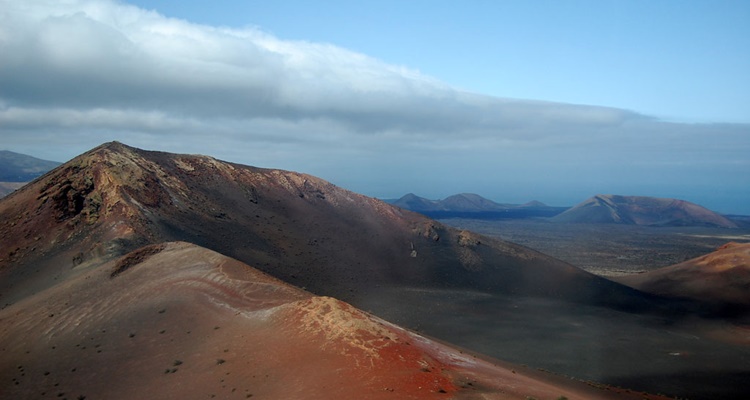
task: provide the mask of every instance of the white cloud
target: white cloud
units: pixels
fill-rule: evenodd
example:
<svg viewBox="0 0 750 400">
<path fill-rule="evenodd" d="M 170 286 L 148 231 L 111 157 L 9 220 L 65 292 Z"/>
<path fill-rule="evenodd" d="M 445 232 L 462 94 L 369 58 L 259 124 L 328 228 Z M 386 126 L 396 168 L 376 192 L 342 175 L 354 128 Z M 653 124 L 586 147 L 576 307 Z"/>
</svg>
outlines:
<svg viewBox="0 0 750 400">
<path fill-rule="evenodd" d="M 378 162 L 420 176 L 433 173 L 443 176 L 461 175 L 454 168 L 542 171 L 565 165 L 571 176 L 579 170 L 565 163 L 570 157 L 605 168 L 614 160 L 643 170 L 644 154 L 674 166 L 687 153 L 742 164 L 748 158 L 748 125 L 693 125 L 665 123 L 630 111 L 604 107 L 497 98 L 463 92 L 406 67 L 393 65 L 329 44 L 282 40 L 255 28 L 235 29 L 205 26 L 166 17 L 122 3 L 105 0 L 23 1 L 0 0 L 0 132 L 5 143 L 20 149 L 49 147 L 36 154 L 60 150 L 65 158 L 113 138 L 136 146 L 209 154 L 251 164 L 300 169 L 347 181 L 346 173 L 361 174 L 363 182 L 374 182 Z M 440 158 L 454 162 L 450 168 L 441 165 Z"/>
</svg>

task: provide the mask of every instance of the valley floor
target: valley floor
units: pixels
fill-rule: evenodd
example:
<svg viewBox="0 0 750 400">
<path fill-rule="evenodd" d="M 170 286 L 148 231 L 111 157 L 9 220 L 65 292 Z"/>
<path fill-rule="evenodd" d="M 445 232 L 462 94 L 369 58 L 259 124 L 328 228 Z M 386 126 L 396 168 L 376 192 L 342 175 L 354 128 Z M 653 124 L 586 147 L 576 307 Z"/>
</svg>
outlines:
<svg viewBox="0 0 750 400">
<path fill-rule="evenodd" d="M 457 218 L 439 220 L 444 224 L 473 231 L 523 245 L 567 262 L 592 273 L 602 276 L 614 276 L 631 274 L 672 265 L 712 252 L 725 243 L 732 241 L 743 243 L 750 242 L 750 229 L 733 229 L 690 227 L 650 227 L 608 224 L 570 224 L 552 223 L 539 219 L 490 220 Z"/>
</svg>

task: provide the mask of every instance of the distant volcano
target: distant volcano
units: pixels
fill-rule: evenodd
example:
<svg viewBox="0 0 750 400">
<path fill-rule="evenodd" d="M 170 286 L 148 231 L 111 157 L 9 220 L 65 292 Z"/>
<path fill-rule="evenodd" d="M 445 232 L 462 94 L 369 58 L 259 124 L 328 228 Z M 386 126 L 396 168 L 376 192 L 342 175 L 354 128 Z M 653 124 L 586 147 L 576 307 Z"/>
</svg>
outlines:
<svg viewBox="0 0 750 400">
<path fill-rule="evenodd" d="M 4 150 L 0 150 L 0 182 L 28 182 L 40 176 L 50 170 L 61 164 L 58 162 L 44 160 L 23 154 L 13 152 Z"/>
<path fill-rule="evenodd" d="M 530 201 L 524 204 L 514 204 L 498 203 L 473 193 L 464 193 L 453 195 L 441 200 L 430 200 L 410 193 L 398 199 L 386 200 L 391 204 L 407 210 L 418 212 L 433 218 L 451 218 L 458 217 L 492 219 L 505 219 L 539 217 L 551 217 L 564 211 L 568 207 L 552 207 L 538 201 Z"/>
<path fill-rule="evenodd" d="M 671 316 L 681 305 L 590 274 L 566 263 L 518 245 L 450 228 L 426 217 L 337 187 L 311 175 L 237 165 L 206 157 L 139 150 L 116 142 L 104 144 L 62 165 L 0 201 L 0 292 L 3 348 L 0 357 L 0 393 L 19 399 L 38 396 L 124 398 L 212 396 L 262 394 L 267 398 L 352 398 L 363 392 L 362 398 L 472 398 L 485 393 L 491 398 L 641 398 L 633 393 L 572 389 L 568 379 L 551 382 L 480 363 L 373 316 L 378 316 L 448 341 L 482 347 L 498 357 L 517 348 L 519 342 L 535 339 L 522 353 L 541 352 L 537 362 L 568 360 L 569 368 L 585 368 L 586 379 L 602 378 L 615 382 L 623 366 L 617 356 L 581 364 L 578 349 L 590 350 L 590 342 L 579 337 L 601 334 L 600 315 L 617 315 L 617 322 L 646 315 Z M 393 377 L 376 360 L 375 353 L 393 365 Z M 735 387 L 720 380 L 720 393 L 735 393 Z M 618 341 L 593 344 L 617 352 Z M 96 377 L 99 381 L 87 395 L 85 382 Z M 587 326 L 575 322 L 579 316 L 597 321 Z M 340 380 L 330 370 L 348 371 Z M 162 391 L 179 381 L 177 392 Z M 536 345 L 552 339 L 552 349 Z M 744 357 L 735 352 L 723 357 Z M 565 335 L 549 335 L 562 329 Z"/>
<path fill-rule="evenodd" d="M 396 200 L 390 201 L 391 204 L 413 211 L 420 212 L 448 211 L 453 212 L 483 212 L 500 211 L 518 207 L 520 205 L 508 204 L 501 204 L 485 198 L 477 194 L 469 193 L 464 193 L 453 195 L 441 200 L 430 200 L 410 193 Z M 537 202 L 526 203 L 526 206 L 545 206 L 543 203 Z"/>
<path fill-rule="evenodd" d="M 654 226 L 707 226 L 729 228 L 737 228 L 737 224 L 725 217 L 703 207 L 683 200 L 637 196 L 603 195 L 596 195 L 552 218 L 556 222 L 589 223 L 611 223 Z"/>
<path fill-rule="evenodd" d="M 26 183 L 37 178 L 48 171 L 60 165 L 60 163 L 51 161 L 43 160 L 26 155 L 9 151 L 0 150 L 0 199 L 21 187 Z"/>
</svg>

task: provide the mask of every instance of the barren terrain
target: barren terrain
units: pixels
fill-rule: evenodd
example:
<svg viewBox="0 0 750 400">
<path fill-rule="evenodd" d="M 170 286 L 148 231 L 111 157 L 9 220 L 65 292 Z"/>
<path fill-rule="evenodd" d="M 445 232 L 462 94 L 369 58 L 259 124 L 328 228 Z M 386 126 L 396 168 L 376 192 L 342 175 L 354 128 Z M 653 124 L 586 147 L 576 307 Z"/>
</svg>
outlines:
<svg viewBox="0 0 750 400">
<path fill-rule="evenodd" d="M 188 243 L 165 243 L 141 248 L 113 262 L 80 267 L 65 281 L 0 311 L 0 398 L 7 399 L 208 399 L 212 398 L 231 399 L 469 399 L 588 398 L 631 399 L 659 397 L 592 386 L 508 365 L 497 365 L 403 329 L 333 298 L 316 296 L 286 284 L 237 261 Z"/>
<path fill-rule="evenodd" d="M 78 338 L 97 341 L 91 326 L 56 345 L 45 324 L 72 307 L 71 298 L 93 292 L 69 289 L 83 287 L 100 293 L 76 302 L 87 307 L 102 307 L 130 290 L 112 286 L 135 278 L 139 263 L 159 260 L 155 246 L 172 241 L 187 242 L 230 257 L 320 297 L 340 299 L 394 323 L 493 357 L 549 370 L 561 375 L 638 390 L 696 399 L 733 398 L 745 392 L 750 370 L 745 316 L 730 320 L 701 303 L 658 297 L 615 283 L 523 246 L 446 225 L 341 188 L 305 174 L 231 164 L 207 157 L 144 151 L 109 142 L 69 162 L 0 201 L 0 298 L 7 329 L 12 357 L 5 358 L 22 367 L 3 384 L 26 387 L 26 354 L 47 359 L 46 346 L 83 345 Z M 128 307 L 77 320 L 96 323 L 102 314 L 124 321 L 142 315 Z M 196 292 L 178 290 L 175 301 L 157 294 L 171 286 L 153 286 L 160 308 L 163 302 L 191 303 Z M 210 309 L 196 318 L 216 325 L 235 314 Z M 102 265 L 112 265 L 98 277 L 110 283 L 97 285 L 83 273 Z M 337 315 L 340 303 L 325 300 L 323 307 Z M 148 289 L 131 304 L 155 300 Z M 159 354 L 161 343 L 151 337 L 150 353 Z M 310 374 L 328 370 L 303 363 Z M 316 316 L 319 306 L 299 304 Z M 225 293 L 225 285 L 208 282 L 213 289 Z M 345 337 L 344 343 L 359 343 L 356 335 Z M 441 386 L 433 394 L 441 395 L 451 389 Z M 115 369 L 122 358 L 115 357 L 109 361 Z M 267 387 L 267 397 L 273 397 L 275 388 Z M 161 327 L 156 333 L 163 336 L 170 330 Z M 309 354 L 307 360 L 317 360 L 320 354 Z M 171 321 L 183 329 L 184 320 Z M 137 323 L 153 324 L 149 317 Z M 191 309 L 181 309 L 181 314 L 190 315 Z M 536 398 L 557 398 L 549 393 Z M 200 345 L 196 352 L 208 354 Z"/>
<path fill-rule="evenodd" d="M 731 229 L 700 227 L 653 227 L 611 224 L 553 223 L 540 219 L 492 220 L 451 218 L 439 220 L 444 223 L 462 229 L 466 229 L 526 246 L 570 263 L 585 270 L 601 276 L 617 276 L 647 271 L 679 263 L 711 252 L 730 241 L 741 242 L 750 242 L 750 228 Z"/>
</svg>

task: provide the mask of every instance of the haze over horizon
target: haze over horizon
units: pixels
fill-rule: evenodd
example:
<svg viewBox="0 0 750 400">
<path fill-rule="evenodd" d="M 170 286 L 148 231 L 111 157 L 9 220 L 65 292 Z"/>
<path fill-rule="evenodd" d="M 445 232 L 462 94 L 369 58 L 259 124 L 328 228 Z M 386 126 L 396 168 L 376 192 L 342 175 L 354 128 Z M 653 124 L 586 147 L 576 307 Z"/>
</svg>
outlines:
<svg viewBox="0 0 750 400">
<path fill-rule="evenodd" d="M 551 205 L 573 205 L 596 193 L 682 198 L 724 213 L 750 214 L 750 31 L 750 4 L 746 2 L 542 2 L 408 2 L 334 2 L 325 7 L 301 2 L 250 3 L 224 0 L 206 5 L 198 2 L 81 0 L 20 2 L 0 0 L 0 148 L 61 162 L 111 139 L 145 149 L 202 154 L 250 165 L 307 172 L 359 193 L 382 198 L 396 198 L 410 191 L 427 198 L 443 198 L 454 193 L 473 192 L 500 202 L 542 201 Z"/>
</svg>

